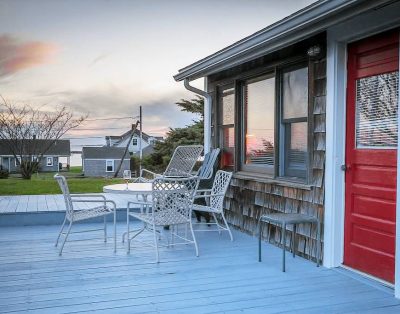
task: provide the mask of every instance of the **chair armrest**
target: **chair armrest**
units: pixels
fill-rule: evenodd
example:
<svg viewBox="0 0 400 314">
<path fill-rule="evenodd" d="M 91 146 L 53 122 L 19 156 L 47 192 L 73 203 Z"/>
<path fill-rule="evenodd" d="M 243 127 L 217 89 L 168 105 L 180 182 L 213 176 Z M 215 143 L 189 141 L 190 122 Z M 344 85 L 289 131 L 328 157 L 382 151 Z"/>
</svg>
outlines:
<svg viewBox="0 0 400 314">
<path fill-rule="evenodd" d="M 153 177 L 155 177 L 159 175 L 159 174 L 156 173 L 152 171 L 148 170 L 144 168 L 144 169 L 141 170 L 141 174 L 140 175 L 142 178 L 143 174 L 143 173 L 147 173 L 153 175 Z"/>
<path fill-rule="evenodd" d="M 101 200 L 84 199 L 74 200 L 72 199 L 71 201 L 75 203 L 85 202 L 92 203 L 103 203 L 105 205 L 107 203 L 109 203 L 113 205 L 114 211 L 116 208 L 116 203 L 114 201 L 110 200 L 105 200 L 107 199 Z"/>
<path fill-rule="evenodd" d="M 210 194 L 198 195 L 194 197 L 194 199 L 207 198 L 221 196 L 225 196 L 225 194 L 223 193 L 220 193 L 216 194 Z"/>
<path fill-rule="evenodd" d="M 77 197 L 82 197 L 101 198 L 104 200 L 106 200 L 106 197 L 104 195 L 100 194 L 70 194 L 71 199 L 72 198 L 76 197 L 79 198 Z"/>
<path fill-rule="evenodd" d="M 149 211 L 149 207 L 153 204 L 151 202 L 133 201 L 128 201 L 127 206 L 127 213 L 129 214 L 131 208 L 130 205 L 132 204 L 136 204 L 141 205 L 140 207 L 140 211 L 143 215 L 143 207 L 146 206 L 146 213 L 150 212 Z"/>
<path fill-rule="evenodd" d="M 152 204 L 152 202 L 136 201 L 128 201 L 128 206 L 132 204 L 145 205 L 151 206 Z"/>
<path fill-rule="evenodd" d="M 195 192 L 197 193 L 201 193 L 212 192 L 212 189 L 199 189 Z"/>
</svg>

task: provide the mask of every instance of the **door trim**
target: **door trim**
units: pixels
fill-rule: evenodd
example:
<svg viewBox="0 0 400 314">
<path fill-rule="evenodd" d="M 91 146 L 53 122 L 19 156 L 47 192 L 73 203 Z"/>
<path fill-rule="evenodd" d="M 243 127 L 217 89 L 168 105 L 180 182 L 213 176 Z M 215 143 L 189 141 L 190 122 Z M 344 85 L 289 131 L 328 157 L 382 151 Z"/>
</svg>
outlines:
<svg viewBox="0 0 400 314">
<path fill-rule="evenodd" d="M 339 168 L 344 162 L 345 142 L 347 70 L 346 72 L 347 56 L 347 51 L 346 47 L 348 43 L 400 26 L 400 17 L 397 13 L 400 9 L 400 3 L 396 2 L 380 10 L 361 15 L 349 21 L 328 29 L 327 34 L 327 88 L 326 111 L 326 156 L 325 179 L 325 206 L 324 229 L 324 253 L 323 266 L 330 268 L 342 266 L 344 250 L 344 173 Z M 400 239 L 396 244 L 395 287 L 395 296 L 400 299 Z M 396 224 L 396 239 L 399 239 L 400 231 L 400 189 L 397 189 Z M 400 171 L 398 171 L 397 181 L 399 187 Z M 400 156 L 398 152 L 398 165 Z"/>
</svg>

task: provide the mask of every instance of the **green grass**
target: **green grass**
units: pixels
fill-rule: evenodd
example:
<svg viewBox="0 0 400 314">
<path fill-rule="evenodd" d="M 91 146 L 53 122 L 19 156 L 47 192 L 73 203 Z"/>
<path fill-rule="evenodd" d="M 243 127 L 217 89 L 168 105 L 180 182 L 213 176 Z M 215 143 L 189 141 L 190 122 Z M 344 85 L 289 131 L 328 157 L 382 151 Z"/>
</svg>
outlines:
<svg viewBox="0 0 400 314">
<path fill-rule="evenodd" d="M 7 179 L 0 179 L 0 195 L 30 195 L 53 194 L 60 194 L 61 192 L 57 183 L 53 177 L 55 173 L 41 173 L 33 175 L 31 180 L 27 180 L 21 179 L 19 175 L 12 175 Z M 79 168 L 79 169 L 74 169 L 69 172 L 60 173 L 67 177 L 69 187 L 71 193 L 95 193 L 102 192 L 103 186 L 118 183 L 123 183 L 122 179 L 95 178 L 89 177 L 83 177 L 80 173 L 80 167 L 71 167 L 74 168 Z"/>
</svg>

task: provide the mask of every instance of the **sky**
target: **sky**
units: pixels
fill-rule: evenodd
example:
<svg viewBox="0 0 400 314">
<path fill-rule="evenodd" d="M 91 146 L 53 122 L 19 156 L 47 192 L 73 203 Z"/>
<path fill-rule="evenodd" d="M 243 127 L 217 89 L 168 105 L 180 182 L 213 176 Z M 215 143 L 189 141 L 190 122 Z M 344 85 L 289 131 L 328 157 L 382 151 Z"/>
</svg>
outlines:
<svg viewBox="0 0 400 314">
<path fill-rule="evenodd" d="M 78 129 L 67 133 L 66 138 L 83 138 L 73 141 L 74 145 L 88 145 L 100 143 L 105 135 L 120 135 L 129 129 L 132 119 L 109 120 L 95 120 L 113 117 L 133 117 L 138 115 L 139 105 L 143 106 L 143 130 L 150 135 L 164 135 L 169 127 L 182 127 L 190 123 L 196 117 L 188 113 L 180 112 L 175 102 L 183 98 L 188 99 L 195 97 L 193 93 L 186 91 L 182 83 L 175 82 L 173 76 L 180 69 L 239 40 L 300 9 L 314 1 L 307 0 L 140 0 L 63 0 L 0 0 L 0 95 L 12 103 L 39 106 L 45 110 L 51 110 L 57 106 L 64 105 L 77 115 L 89 114 L 88 121 Z M 196 82 L 200 88 L 203 82 Z"/>
</svg>

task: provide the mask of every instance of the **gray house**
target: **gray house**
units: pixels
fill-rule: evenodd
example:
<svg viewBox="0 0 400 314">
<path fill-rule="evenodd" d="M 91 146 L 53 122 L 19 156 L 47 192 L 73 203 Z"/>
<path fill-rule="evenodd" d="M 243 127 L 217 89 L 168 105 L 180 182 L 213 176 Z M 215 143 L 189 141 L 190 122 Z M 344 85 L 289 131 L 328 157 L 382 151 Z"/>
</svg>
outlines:
<svg viewBox="0 0 400 314">
<path fill-rule="evenodd" d="M 125 149 L 121 147 L 109 147 L 106 146 L 102 147 L 82 147 L 82 165 L 84 176 L 107 177 L 113 176 L 124 153 Z M 122 177 L 123 171 L 130 169 L 130 157 L 128 151 L 124 157 L 123 162 L 121 168 L 119 172 L 119 176 Z"/>
<path fill-rule="evenodd" d="M 22 154 L 18 154 L 17 159 L 13 154 L 11 149 L 9 140 L 0 140 L 0 164 L 1 168 L 6 169 L 10 172 L 18 172 L 21 156 L 24 160 L 26 159 L 35 160 L 41 152 L 46 151 L 40 160 L 39 169 L 40 172 L 55 172 L 60 170 L 60 157 L 68 157 L 67 168 L 69 164 L 70 152 L 70 140 L 58 140 L 52 144 L 50 140 L 35 139 L 37 140 L 27 140 L 12 146 L 17 146 L 22 152 Z"/>
</svg>

